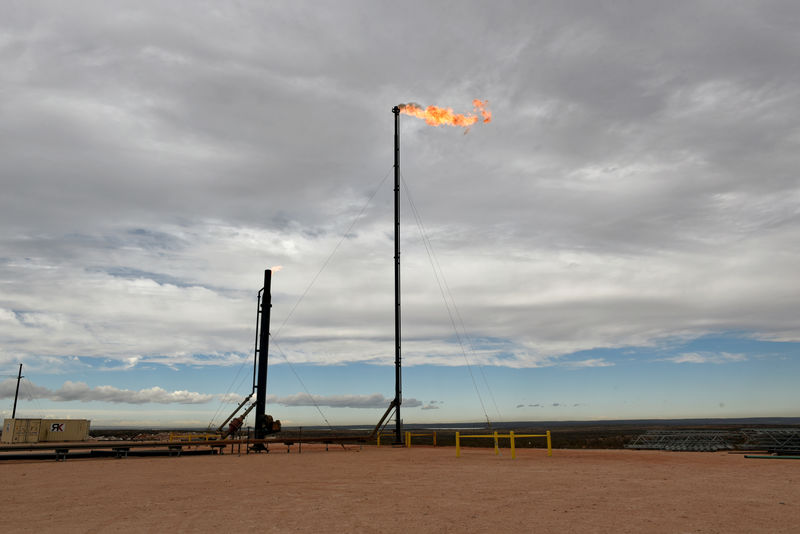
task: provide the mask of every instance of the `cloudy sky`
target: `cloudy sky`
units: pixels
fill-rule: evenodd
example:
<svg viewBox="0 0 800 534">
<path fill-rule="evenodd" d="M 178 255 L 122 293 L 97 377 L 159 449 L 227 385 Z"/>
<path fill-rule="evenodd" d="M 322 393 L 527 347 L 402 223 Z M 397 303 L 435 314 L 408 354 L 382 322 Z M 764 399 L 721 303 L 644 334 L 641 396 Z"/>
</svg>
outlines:
<svg viewBox="0 0 800 534">
<path fill-rule="evenodd" d="M 393 395 L 392 106 L 409 101 L 471 113 L 473 99 L 487 99 L 494 119 L 465 131 L 401 115 L 404 414 L 406 422 L 773 416 L 793 416 L 800 396 L 793 379 L 800 371 L 800 286 L 797 281 L 800 210 L 800 6 L 793 2 L 405 2 L 233 2 L 48 2 L 0 0 L 0 413 L 9 417 L 19 362 L 25 365 L 18 416 L 88 417 L 97 425 L 203 425 L 221 419 L 251 387 L 256 298 L 265 267 L 283 266 L 274 276 L 269 412 L 287 424 L 348 424 L 376 422 Z"/>
</svg>

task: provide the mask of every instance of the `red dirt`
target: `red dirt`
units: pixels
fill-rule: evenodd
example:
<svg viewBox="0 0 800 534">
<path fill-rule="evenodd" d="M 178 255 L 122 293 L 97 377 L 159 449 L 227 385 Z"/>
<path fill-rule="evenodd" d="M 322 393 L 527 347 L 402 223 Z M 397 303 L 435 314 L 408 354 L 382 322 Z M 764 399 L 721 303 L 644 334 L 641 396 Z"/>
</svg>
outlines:
<svg viewBox="0 0 800 534">
<path fill-rule="evenodd" d="M 601 450 L 555 450 L 550 458 L 543 449 L 520 449 L 513 461 L 507 449 L 497 458 L 491 449 L 462 449 L 462 458 L 456 458 L 454 448 L 377 449 L 373 447 L 325 450 L 320 446 L 304 446 L 302 454 L 276 449 L 268 454 L 80 460 L 56 461 L 10 461 L 0 464 L 3 532 L 240 532 L 371 532 L 394 533 L 444 532 L 719 533 L 800 533 L 800 461 L 746 459 L 739 454 Z"/>
</svg>

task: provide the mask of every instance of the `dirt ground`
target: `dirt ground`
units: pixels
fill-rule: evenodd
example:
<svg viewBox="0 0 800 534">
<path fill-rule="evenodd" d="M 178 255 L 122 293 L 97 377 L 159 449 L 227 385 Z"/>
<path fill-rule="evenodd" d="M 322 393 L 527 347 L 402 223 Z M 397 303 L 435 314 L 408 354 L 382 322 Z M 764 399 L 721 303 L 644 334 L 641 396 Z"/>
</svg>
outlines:
<svg viewBox="0 0 800 534">
<path fill-rule="evenodd" d="M 301 455 L 278 448 L 267 454 L 132 458 L 72 459 L 65 462 L 30 460 L 0 462 L 2 532 L 250 532 L 437 533 L 505 532 L 612 533 L 800 533 L 800 460 L 747 460 L 741 454 L 610 450 L 555 450 L 551 458 L 541 449 L 521 449 L 513 461 L 507 448 L 498 458 L 491 449 L 462 449 L 462 458 L 456 458 L 454 448 L 414 447 L 410 449 L 359 447 L 325 449 L 318 446 L 304 446 Z"/>
</svg>

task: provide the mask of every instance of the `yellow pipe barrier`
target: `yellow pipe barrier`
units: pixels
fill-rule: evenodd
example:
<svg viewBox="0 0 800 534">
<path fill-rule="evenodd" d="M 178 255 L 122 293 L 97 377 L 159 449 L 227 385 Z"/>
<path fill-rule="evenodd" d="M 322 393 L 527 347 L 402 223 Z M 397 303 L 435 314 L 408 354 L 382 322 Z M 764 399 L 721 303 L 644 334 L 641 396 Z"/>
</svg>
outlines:
<svg viewBox="0 0 800 534">
<path fill-rule="evenodd" d="M 414 433 L 406 430 L 405 435 L 405 439 L 406 447 L 410 448 L 412 443 L 411 440 L 412 437 L 432 437 L 433 446 L 436 447 L 437 443 L 437 435 L 435 431 L 431 433 Z"/>
<path fill-rule="evenodd" d="M 515 434 L 511 431 L 507 434 L 500 434 L 496 431 L 491 434 L 469 435 L 461 435 L 459 431 L 455 433 L 456 456 L 460 458 L 460 442 L 461 438 L 494 438 L 495 455 L 499 455 L 499 451 L 498 438 L 510 438 L 510 444 L 512 459 L 516 458 L 516 454 L 515 439 L 529 437 L 543 437 L 547 438 L 547 452 L 548 457 L 552 457 L 552 441 L 549 429 L 545 434 Z"/>
<path fill-rule="evenodd" d="M 410 448 L 412 444 L 411 438 L 416 437 L 432 437 L 434 447 L 438 446 L 437 445 L 437 434 L 435 431 L 431 433 L 414 433 L 407 430 L 404 434 L 404 442 L 406 447 Z M 379 448 L 381 445 L 382 432 L 377 432 L 376 437 L 376 446 Z M 388 435 L 392 435 L 394 433 L 389 433 Z"/>
</svg>

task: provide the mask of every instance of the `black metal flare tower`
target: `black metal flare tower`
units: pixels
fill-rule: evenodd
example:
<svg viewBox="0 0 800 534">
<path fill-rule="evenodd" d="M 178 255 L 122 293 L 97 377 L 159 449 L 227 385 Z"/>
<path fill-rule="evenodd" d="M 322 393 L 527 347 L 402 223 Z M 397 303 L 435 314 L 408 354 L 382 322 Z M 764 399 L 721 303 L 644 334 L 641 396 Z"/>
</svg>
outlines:
<svg viewBox="0 0 800 534">
<path fill-rule="evenodd" d="M 401 343 L 400 272 L 400 213 L 399 192 L 400 188 L 399 173 L 399 107 L 395 106 L 391 109 L 395 116 L 394 143 L 394 245 L 395 253 L 394 257 L 395 297 L 395 396 L 394 400 L 396 421 L 395 444 L 403 444 L 401 409 L 402 396 L 401 391 Z"/>
<path fill-rule="evenodd" d="M 266 404 L 266 394 L 270 321 L 271 299 L 271 280 L 272 270 L 266 269 L 264 275 L 264 286 L 261 301 L 261 317 L 257 372 L 255 416 L 255 439 L 264 439 L 272 430 L 272 426 L 265 412 Z"/>
</svg>

